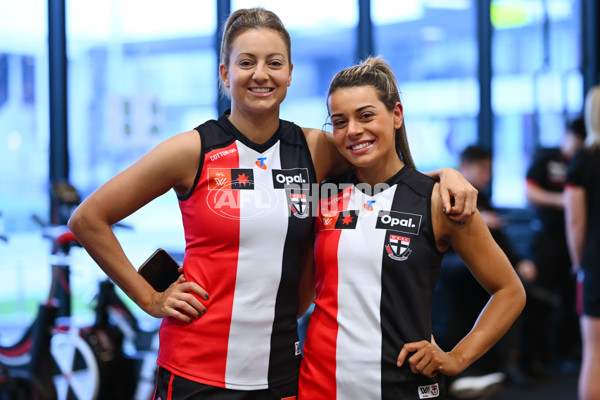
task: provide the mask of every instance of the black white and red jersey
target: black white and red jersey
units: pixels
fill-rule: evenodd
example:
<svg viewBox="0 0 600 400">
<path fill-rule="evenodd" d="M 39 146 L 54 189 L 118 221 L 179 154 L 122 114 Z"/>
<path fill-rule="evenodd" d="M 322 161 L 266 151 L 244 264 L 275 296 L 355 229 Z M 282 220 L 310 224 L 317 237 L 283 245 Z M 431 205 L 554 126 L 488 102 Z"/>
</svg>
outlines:
<svg viewBox="0 0 600 400">
<path fill-rule="evenodd" d="M 313 164 L 302 128 L 286 121 L 280 121 L 279 129 L 265 144 L 252 143 L 232 125 L 225 115 L 217 121 L 211 120 L 197 127 L 202 142 L 201 161 L 193 191 L 179 201 L 185 232 L 186 248 L 183 266 L 186 279 L 198 283 L 211 295 L 209 300 L 200 299 L 207 307 L 207 313 L 192 323 L 183 323 L 171 318 L 165 318 L 160 329 L 160 348 L 157 364 L 180 376 L 205 384 L 240 390 L 257 390 L 285 384 L 297 378 L 300 359 L 297 329 L 298 291 L 303 246 L 313 233 L 314 218 L 310 216 L 307 203 L 309 186 L 316 180 Z M 291 184 L 308 190 L 288 190 Z"/>
<path fill-rule="evenodd" d="M 442 255 L 436 247 L 431 218 L 431 198 L 434 180 L 408 167 L 404 167 L 382 186 L 383 190 L 370 196 L 363 191 L 354 175 L 345 178 L 347 185 L 322 185 L 319 214 L 316 224 L 317 233 L 315 245 L 316 274 L 315 279 L 317 296 L 308 329 L 300 375 L 299 399 L 413 399 L 442 398 L 444 390 L 438 377 L 432 379 L 411 373 L 407 362 L 400 369 L 396 365 L 397 357 L 404 343 L 431 339 L 430 302 L 439 271 Z"/>
</svg>

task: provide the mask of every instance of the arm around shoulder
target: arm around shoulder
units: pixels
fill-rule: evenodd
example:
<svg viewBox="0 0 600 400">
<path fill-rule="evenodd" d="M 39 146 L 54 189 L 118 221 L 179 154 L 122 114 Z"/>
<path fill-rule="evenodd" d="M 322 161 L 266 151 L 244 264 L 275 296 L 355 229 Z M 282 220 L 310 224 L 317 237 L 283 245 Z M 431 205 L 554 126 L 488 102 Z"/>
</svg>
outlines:
<svg viewBox="0 0 600 400">
<path fill-rule="evenodd" d="M 341 156 L 334 143 L 332 133 L 317 129 L 307 128 L 302 128 L 305 135 L 319 182 L 329 177 L 337 176 L 349 170 L 351 166 L 349 162 Z"/>
</svg>

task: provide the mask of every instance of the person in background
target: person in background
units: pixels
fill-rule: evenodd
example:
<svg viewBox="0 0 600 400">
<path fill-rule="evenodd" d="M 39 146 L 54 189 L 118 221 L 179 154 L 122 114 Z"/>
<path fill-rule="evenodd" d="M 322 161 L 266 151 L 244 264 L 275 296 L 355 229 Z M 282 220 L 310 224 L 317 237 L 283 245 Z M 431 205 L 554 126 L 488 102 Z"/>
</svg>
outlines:
<svg viewBox="0 0 600 400">
<path fill-rule="evenodd" d="M 600 177 L 600 86 L 595 86 L 587 92 L 584 108 L 584 118 L 589 137 L 585 147 L 578 151 L 569 166 L 564 194 L 566 232 L 569 251 L 574 272 L 578 273 L 578 279 L 581 283 L 578 287 L 578 292 L 580 319 L 580 327 L 582 339 L 582 360 L 578 388 L 580 400 L 600 400 Z"/>
<path fill-rule="evenodd" d="M 310 197 L 310 192 L 288 193 L 285 182 L 303 182 L 309 190 L 329 175 L 348 168 L 328 136 L 320 130 L 303 128 L 280 118 L 280 108 L 292 79 L 291 47 L 289 34 L 276 14 L 261 8 L 237 10 L 229 17 L 223 30 L 219 71 L 223 90 L 230 94 L 231 108 L 217 120 L 210 120 L 189 131 L 178 134 L 162 142 L 130 167 L 110 180 L 84 200 L 71 216 L 69 226 L 77 238 L 105 273 L 143 310 L 154 317 L 162 318 L 155 399 L 279 399 L 296 397 L 300 357 L 297 318 L 309 304 L 300 304 L 299 293 L 303 266 L 311 257 L 314 219 L 303 201 Z M 171 190 L 176 193 L 182 215 L 186 243 L 182 276 L 164 292 L 157 292 L 137 273 L 111 229 L 111 225 L 128 216 L 155 198 Z M 446 206 L 446 213 L 463 213 L 452 218 L 467 218 L 474 209 L 475 190 L 454 170 L 442 171 L 442 184 L 450 183 L 451 189 L 442 189 L 440 211 Z"/>
<path fill-rule="evenodd" d="M 453 346 L 465 336 L 471 329 L 490 296 L 481 286 L 456 252 L 451 247 L 446 253 L 442 262 L 439 281 L 436 286 L 432 301 L 432 310 L 433 332 L 437 342 L 443 347 Z M 525 383 L 518 364 L 519 359 L 520 319 L 495 346 L 460 375 L 450 381 L 449 389 L 451 395 L 457 398 L 475 398 L 480 394 L 489 394 L 492 390 L 496 390 L 505 379 L 515 383 Z M 492 155 L 490 151 L 480 146 L 472 145 L 465 148 L 461 153 L 459 170 L 478 191 L 478 211 L 485 222 L 493 238 L 506 255 L 510 262 L 518 271 L 522 279 L 531 279 L 535 271 L 535 267 L 531 261 L 524 258 L 514 247 L 505 232 L 503 221 L 486 194 L 492 178 Z"/>
<path fill-rule="evenodd" d="M 438 184 L 416 170 L 408 146 L 401 103 L 396 80 L 388 64 L 378 58 L 370 58 L 360 64 L 341 71 L 333 78 L 327 97 L 327 104 L 333 130 L 333 139 L 339 152 L 355 167 L 354 171 L 323 184 L 321 206 L 316 224 L 315 259 L 316 306 L 309 322 L 300 374 L 299 400 L 446 398 L 443 375 L 457 375 L 484 354 L 508 330 L 523 308 L 525 301 L 524 289 L 509 261 L 493 239 L 479 212 L 462 224 L 453 223 L 443 215 Z M 435 343 L 431 329 L 430 302 L 444 252 L 450 245 L 454 248 L 491 296 L 470 331 L 454 348 L 444 351 Z"/>
<path fill-rule="evenodd" d="M 555 366 L 560 371 L 572 371 L 578 362 L 580 344 L 575 303 L 575 278 L 570 272 L 571 264 L 567 247 L 564 223 L 563 190 L 565 183 L 568 163 L 578 149 L 582 147 L 586 136 L 586 131 L 583 118 L 577 118 L 566 125 L 560 147 L 541 149 L 528 169 L 526 177 L 526 195 L 535 213 L 535 218 L 531 224 L 533 232 L 530 247 L 530 255 L 537 269 L 532 284 L 554 297 L 556 301 L 550 302 L 544 297 L 530 296 L 524 312 L 524 343 L 522 351 L 522 363 L 524 370 L 533 376 L 543 376 L 549 373 L 548 366 Z"/>
</svg>

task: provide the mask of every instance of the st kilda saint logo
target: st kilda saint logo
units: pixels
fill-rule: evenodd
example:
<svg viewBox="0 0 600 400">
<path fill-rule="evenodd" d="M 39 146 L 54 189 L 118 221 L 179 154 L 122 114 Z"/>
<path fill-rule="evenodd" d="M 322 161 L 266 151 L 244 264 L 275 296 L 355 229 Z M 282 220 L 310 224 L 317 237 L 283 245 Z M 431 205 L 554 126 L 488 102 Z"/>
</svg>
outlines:
<svg viewBox="0 0 600 400">
<path fill-rule="evenodd" d="M 403 261 L 408 258 L 412 251 L 409 247 L 410 245 L 410 238 L 402 236 L 395 234 L 389 233 L 386 238 L 385 249 L 389 257 L 395 260 L 399 261 Z"/>
<path fill-rule="evenodd" d="M 290 210 L 294 216 L 298 218 L 303 219 L 309 216 L 309 204 L 306 193 L 302 193 L 302 191 L 296 190 L 288 190 L 288 203 L 290 207 Z"/>
</svg>

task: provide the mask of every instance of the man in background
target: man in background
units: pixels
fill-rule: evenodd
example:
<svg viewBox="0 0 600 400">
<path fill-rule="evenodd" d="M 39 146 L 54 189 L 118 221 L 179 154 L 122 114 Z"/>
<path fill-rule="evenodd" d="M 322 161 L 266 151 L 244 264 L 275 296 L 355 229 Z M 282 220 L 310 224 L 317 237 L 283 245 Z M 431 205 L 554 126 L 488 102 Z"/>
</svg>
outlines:
<svg viewBox="0 0 600 400">
<path fill-rule="evenodd" d="M 533 233 L 530 250 L 531 257 L 536 265 L 536 273 L 532 283 L 555 297 L 558 301 L 554 303 L 546 301 L 542 298 L 530 296 L 523 315 L 524 325 L 523 368 L 532 375 L 542 377 L 548 373 L 548 366 L 552 366 L 563 372 L 567 372 L 578 365 L 578 352 L 580 347 L 578 321 L 575 306 L 575 278 L 571 271 L 571 265 L 566 241 L 563 202 L 563 191 L 568 163 L 578 149 L 582 147 L 586 136 L 585 124 L 583 118 L 578 118 L 567 124 L 560 147 L 540 149 L 527 173 L 526 180 L 526 197 L 534 209 L 535 217 L 531 225 Z"/>
</svg>

